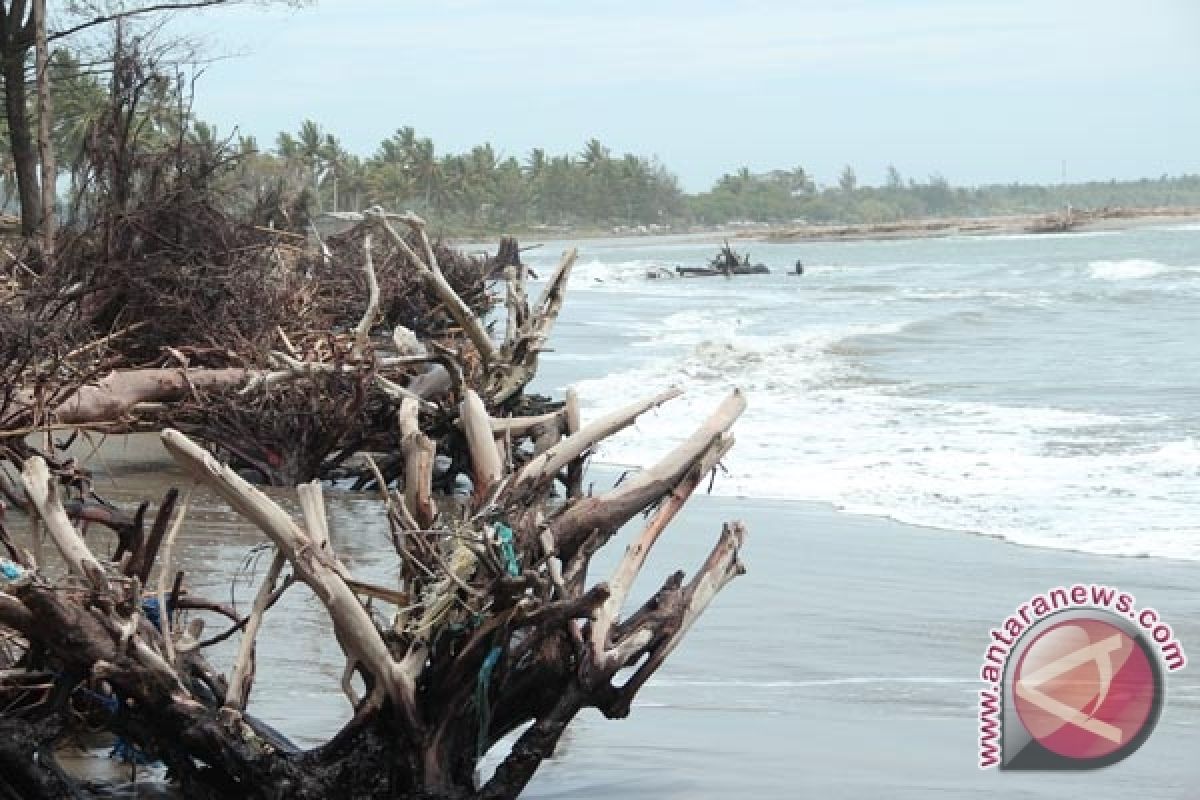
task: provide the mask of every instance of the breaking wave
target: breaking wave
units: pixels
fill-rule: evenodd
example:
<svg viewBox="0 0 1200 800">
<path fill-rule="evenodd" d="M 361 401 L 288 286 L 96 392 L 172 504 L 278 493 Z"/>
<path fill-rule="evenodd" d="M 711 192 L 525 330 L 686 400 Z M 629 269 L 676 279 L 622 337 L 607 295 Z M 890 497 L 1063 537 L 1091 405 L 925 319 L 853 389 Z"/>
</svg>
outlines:
<svg viewBox="0 0 1200 800">
<path fill-rule="evenodd" d="M 1094 261 L 1089 264 L 1089 269 L 1091 277 L 1102 280 L 1113 281 L 1139 280 L 1188 269 L 1170 266 L 1153 260 L 1136 258 L 1132 259 L 1110 261 L 1106 260 Z"/>
<path fill-rule="evenodd" d="M 1120 416 L 1069 410 L 932 399 L 877 378 L 856 357 L 871 338 L 899 335 L 927 322 L 813 328 L 775 336 L 723 332 L 717 317 L 690 312 L 666 317 L 659 341 L 678 350 L 676 354 L 577 385 L 589 416 L 627 403 L 630 385 L 646 393 L 677 384 L 687 391 L 665 411 L 603 445 L 598 461 L 644 468 L 684 438 L 734 385 L 746 390 L 750 406 L 734 430 L 739 443 L 727 459 L 728 474 L 715 484 L 718 494 L 826 502 L 853 513 L 888 517 L 911 524 L 998 536 L 1018 543 L 1111 554 L 1168 556 L 1200 560 L 1200 532 L 1194 511 L 1200 501 L 1200 447 L 1191 439 L 1135 446 L 1119 433 L 1126 420 Z"/>
</svg>

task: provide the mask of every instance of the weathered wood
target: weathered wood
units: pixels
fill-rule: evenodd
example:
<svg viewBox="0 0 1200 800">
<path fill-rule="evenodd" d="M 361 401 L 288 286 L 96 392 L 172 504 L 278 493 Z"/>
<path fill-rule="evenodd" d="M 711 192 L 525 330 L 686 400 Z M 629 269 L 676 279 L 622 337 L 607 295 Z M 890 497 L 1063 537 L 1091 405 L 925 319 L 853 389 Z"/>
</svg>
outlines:
<svg viewBox="0 0 1200 800">
<path fill-rule="evenodd" d="M 51 482 L 35 512 L 53 522 L 77 581 L 20 580 L 0 594 L 0 625 L 20 633 L 46 668 L 121 698 L 121 711 L 101 724 L 166 763 L 186 796 L 285 800 L 329 796 L 392 797 L 402 800 L 459 800 L 471 796 L 516 798 L 579 711 L 593 706 L 609 716 L 623 716 L 636 693 L 717 593 L 740 569 L 741 527 L 729 527 L 690 583 L 677 572 L 639 609 L 623 608 L 650 549 L 733 443 L 729 429 L 745 405 L 736 391 L 691 437 L 658 463 L 598 497 L 583 496 L 584 462 L 595 448 L 680 392 L 672 388 L 584 425 L 577 392 L 569 390 L 562 407 L 523 394 L 561 309 L 576 253 L 567 251 L 535 304 L 527 299 L 523 266 L 508 271 L 508 318 L 503 342 L 497 347 L 482 320 L 450 286 L 420 218 L 406 214 L 407 236 L 399 237 L 381 210 L 371 211 L 363 256 L 369 292 L 362 319 L 352 299 L 335 332 L 273 328 L 265 348 L 284 343 L 254 370 L 169 369 L 110 375 L 45 415 L 31 405 L 20 424 L 115 415 L 127 423 L 151 404 L 159 426 L 182 399 L 189 415 L 220 398 L 238 411 L 233 428 L 252 439 L 257 403 L 321 414 L 353 408 L 332 424 L 333 451 L 313 433 L 320 468 L 340 480 L 359 453 L 376 478 L 399 563 L 393 579 L 357 580 L 335 553 L 320 481 L 296 486 L 301 517 L 295 518 L 182 433 L 163 429 L 162 443 L 186 472 L 263 532 L 276 549 L 248 614 L 175 588 L 168 603 L 165 582 L 174 573 L 172 545 L 184 511 L 167 531 L 171 501 L 164 502 L 149 538 L 131 545 L 124 577 L 106 575 L 72 526 L 54 513 Z M 303 754 L 246 712 L 256 673 L 254 653 L 270 609 L 294 578 L 310 587 L 329 616 L 331 632 L 346 658 L 337 681 L 354 708 L 353 718 L 328 743 Z M 374 274 L 371 234 L 387 235 L 389 250 L 422 277 L 420 299 L 446 311 L 458 328 L 431 319 L 437 338 L 420 340 L 391 321 L 398 356 L 371 351 L 381 291 L 396 275 Z M 641 512 L 650 517 L 606 583 L 587 586 L 590 561 L 622 524 Z M 204 641 L 198 618 L 184 632 L 172 631 L 168 608 L 205 609 L 226 616 L 233 625 Z M 138 577 L 148 574 L 162 542 L 157 590 L 164 619 L 161 637 L 141 611 Z M 243 630 L 228 681 L 205 663 L 204 649 Z M 509 735 L 517 740 L 490 781 L 476 787 L 478 756 Z M 177 362 L 209 364 L 216 348 L 170 348 Z M 65 462 L 53 468 L 65 485 L 89 488 L 88 476 Z M 303 397 L 301 391 L 272 391 L 303 377 L 335 398 Z M 475 489 L 469 498 L 450 489 L 468 471 Z M 447 458 L 436 485 L 446 496 L 434 495 L 434 460 L 439 452 Z M 615 686 L 618 672 L 628 669 L 635 678 Z M 193 394 L 192 387 L 241 391 Z M 566 497 L 553 493 L 555 480 L 566 484 Z M 288 423 L 270 441 L 287 441 Z M 251 450 L 249 463 L 270 459 Z M 217 451 L 239 453 L 236 442 Z"/>
<path fill-rule="evenodd" d="M 23 483 L 28 497 L 71 572 L 83 578 L 94 588 L 100 591 L 108 591 L 108 581 L 103 569 L 86 545 L 70 520 L 62 504 L 57 485 L 52 479 L 45 461 L 41 456 L 33 456 L 26 461 L 22 474 Z"/>
<path fill-rule="evenodd" d="M 654 466 L 639 473 L 604 495 L 580 499 L 552 521 L 550 527 L 560 550 L 569 557 L 592 531 L 614 531 L 651 503 L 668 493 L 730 427 L 745 409 L 745 396 L 736 389 L 714 412 L 698 430 Z M 576 436 L 584 436 L 588 426 Z"/>
<path fill-rule="evenodd" d="M 564 433 L 568 436 L 578 433 L 582 424 L 578 393 L 574 387 L 569 387 L 566 392 L 564 409 L 566 414 L 565 427 Z M 583 481 L 584 463 L 582 457 L 572 460 L 567 467 L 566 484 L 567 498 L 576 499 L 583 495 Z"/>
<path fill-rule="evenodd" d="M 157 585 L 157 599 L 162 637 L 165 645 L 165 656 L 168 663 L 175 664 L 175 656 L 171 626 L 172 606 L 167 600 L 168 595 L 167 586 L 172 574 L 174 542 L 186 517 L 191 496 L 191 489 L 184 496 L 177 513 L 164 540 Z"/>
<path fill-rule="evenodd" d="M 611 716 L 627 716 L 636 694 L 678 645 L 691 627 L 723 587 L 736 576 L 744 573 L 745 569 L 738 557 L 746 536 L 745 526 L 741 522 L 726 523 L 717 543 L 695 577 L 680 593 L 681 607 L 666 636 L 657 635 L 649 638 L 655 643 L 647 648 L 637 648 L 615 659 L 623 666 L 632 664 L 646 652 L 648 656 L 618 692 L 616 702 L 602 710 Z M 625 643 L 636 634 L 629 634 Z"/>
<path fill-rule="evenodd" d="M 472 479 L 474 484 L 474 491 L 477 498 L 483 498 L 504 475 L 503 464 L 493 435 L 489 416 L 481 398 L 472 390 L 468 390 L 460 406 L 460 421 L 466 438 L 471 460 Z"/>
<path fill-rule="evenodd" d="M 682 392 L 677 388 L 672 388 L 624 407 L 588 424 L 546 452 L 529 462 L 518 475 L 514 483 L 514 492 L 527 492 L 539 485 L 547 484 L 569 463 L 603 439 L 633 424 L 642 414 L 679 396 Z"/>
<path fill-rule="evenodd" d="M 148 583 L 150 573 L 168 528 L 180 493 L 175 487 L 167 491 L 157 511 L 149 536 L 145 540 L 142 546 L 126 566 L 125 574 L 137 577 L 143 585 Z"/>
<path fill-rule="evenodd" d="M 433 464 L 436 451 L 435 445 L 420 429 L 416 403 L 407 400 L 402 402 L 398 416 L 401 437 L 400 444 L 405 463 L 404 474 L 404 496 L 407 508 L 413 515 L 418 527 L 425 528 L 432 524 L 436 515 L 436 508 L 432 495 L 432 480 Z"/>
<path fill-rule="evenodd" d="M 419 729 L 412 677 L 400 671 L 365 610 L 359 603 L 352 590 L 342 579 L 331 557 L 314 546 L 313 540 L 276 504 L 177 431 L 164 430 L 161 438 L 166 448 L 192 477 L 210 487 L 240 514 L 260 528 L 275 544 L 291 564 L 298 578 L 312 589 L 329 614 L 339 641 L 350 660 L 356 661 L 371 674 L 376 684 L 371 696 L 377 703 L 387 696 L 400 708 L 412 729 Z"/>
<path fill-rule="evenodd" d="M 364 217 L 375 224 L 409 260 L 419 270 L 425 286 L 441 300 L 455 321 L 460 325 L 471 341 L 485 364 L 489 364 L 495 359 L 496 349 L 482 323 L 454 290 L 441 272 L 425 231 L 425 221 L 413 214 L 403 215 L 400 219 L 419 235 L 426 256 L 419 256 L 389 222 L 382 209 L 376 207 L 364 211 Z"/>
<path fill-rule="evenodd" d="M 368 289 L 368 302 L 362 318 L 356 327 L 354 333 L 355 337 L 354 354 L 356 358 L 362 358 L 368 349 L 370 332 L 379 313 L 380 299 L 380 290 L 373 263 L 372 252 L 372 236 L 368 233 L 365 237 L 363 246 L 364 250 L 364 270 L 366 277 Z"/>
<path fill-rule="evenodd" d="M 272 561 L 254 599 L 250 613 L 245 624 L 242 637 L 229 680 L 224 708 L 237 711 L 245 711 L 254 675 L 255 648 L 258 632 L 283 568 L 287 561 L 282 551 L 276 548 Z"/>
<path fill-rule="evenodd" d="M 662 533 L 679 512 L 700 483 L 732 447 L 733 437 L 726 434 L 718 437 L 704 454 L 697 460 L 676 487 L 667 495 L 637 539 L 628 546 L 624 555 L 608 582 L 610 596 L 592 620 L 591 633 L 592 647 L 598 658 L 609 658 L 609 635 L 633 584 L 641 570 L 650 551 Z"/>
<path fill-rule="evenodd" d="M 536 374 L 538 356 L 551 332 L 563 305 L 567 283 L 578 254 L 576 248 L 565 252 L 558 266 L 546 285 L 538 301 L 527 314 L 517 313 L 522 323 L 512 328 L 497 358 L 489 363 L 488 383 L 484 393 L 492 405 L 504 404 L 523 390 Z"/>
<path fill-rule="evenodd" d="M 161 369 L 132 369 L 111 372 L 93 385 L 85 385 L 49 412 L 50 421 L 62 424 L 81 425 L 119 420 L 141 403 L 175 401 L 185 396 L 194 389 L 216 389 L 239 386 L 254 373 L 242 368 L 188 370 L 165 368 Z M 31 410 L 37 406 L 36 398 L 32 390 L 17 391 L 16 403 Z"/>
</svg>

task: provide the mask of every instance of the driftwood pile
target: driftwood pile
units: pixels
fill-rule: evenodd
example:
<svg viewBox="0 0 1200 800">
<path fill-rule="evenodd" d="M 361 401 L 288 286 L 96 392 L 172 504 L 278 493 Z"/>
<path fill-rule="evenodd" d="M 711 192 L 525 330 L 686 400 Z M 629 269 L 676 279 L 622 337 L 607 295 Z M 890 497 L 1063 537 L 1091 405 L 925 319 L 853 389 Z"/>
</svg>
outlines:
<svg viewBox="0 0 1200 800">
<path fill-rule="evenodd" d="M 725 241 L 716 255 L 711 259 L 706 267 L 685 267 L 681 266 L 676 268 L 676 273 L 682 277 L 725 276 L 759 274 L 769 274 L 770 269 L 762 264 L 752 264 L 748 255 L 740 255 Z"/>
<path fill-rule="evenodd" d="M 156 268 L 135 279 L 132 259 L 116 284 L 61 300 L 74 310 L 58 318 L 44 290 L 21 278 L 8 302 L 21 335 L 0 387 L 0 496 L 37 522 L 31 543 L 0 531 L 0 735 L 0 798 L 77 796 L 84 790 L 57 766 L 53 748 L 82 718 L 165 764 L 187 798 L 513 798 L 521 792 L 579 710 L 595 707 L 608 717 L 627 716 L 633 699 L 724 585 L 741 571 L 742 525 L 728 522 L 691 580 L 676 572 L 640 607 L 626 608 L 632 585 L 660 535 L 728 450 L 745 399 L 735 391 L 672 452 L 603 495 L 584 492 L 585 462 L 596 445 L 679 393 L 669 390 L 592 421 L 582 420 L 574 393 L 557 402 L 525 393 L 562 306 L 575 252 L 567 252 L 534 303 L 519 258 L 504 266 L 504 335 L 484 325 L 486 269 L 429 242 L 422 219 L 372 210 L 361 227 L 302 256 L 271 232 L 250 233 L 244 260 L 282 303 L 238 328 L 244 288 L 228 263 L 188 262 L 177 275 Z M 52 429 L 157 430 L 164 447 L 189 475 L 263 532 L 275 555 L 246 617 L 193 593 L 172 559 L 173 543 L 187 527 L 187 498 L 171 493 L 155 511 L 115 509 L 95 493 L 87 473 L 59 454 Z M 346 656 L 341 686 L 354 711 L 351 721 L 323 747 L 298 751 L 279 732 L 288 720 L 260 721 L 244 712 L 254 685 L 254 640 L 280 595 L 297 582 L 309 587 L 328 612 L 329 630 Z M 358 579 L 338 557 L 329 539 L 320 477 L 336 473 L 380 493 L 390 523 L 399 579 L 386 587 Z M 639 513 L 648 515 L 612 574 L 598 583 L 588 572 L 592 557 Z M 277 483 L 295 484 L 302 516 L 289 514 L 245 479 L 248 474 Z M 228 634 L 242 637 L 236 660 L 226 670 L 208 662 L 206 649 Z M 118 534 L 114 552 L 98 553 L 79 533 L 83 522 L 108 526 Z M 501 739 L 520 731 L 492 777 L 476 775 L 480 757 Z M 65 321 L 103 320 L 110 331 L 82 342 Z M 147 280 L 172 281 L 160 320 Z M 214 328 L 198 308 L 182 309 L 211 292 Z M 197 609 L 215 614 L 225 630 L 212 637 Z M 177 614 L 194 610 L 182 629 Z"/>
</svg>

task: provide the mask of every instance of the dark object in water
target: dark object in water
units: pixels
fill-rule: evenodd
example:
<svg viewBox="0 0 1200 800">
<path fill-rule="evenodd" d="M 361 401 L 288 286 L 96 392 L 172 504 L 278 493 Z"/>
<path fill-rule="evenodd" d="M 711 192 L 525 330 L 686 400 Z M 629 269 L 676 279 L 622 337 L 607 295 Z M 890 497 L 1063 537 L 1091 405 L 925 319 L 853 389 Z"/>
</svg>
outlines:
<svg viewBox="0 0 1200 800">
<path fill-rule="evenodd" d="M 802 260 L 798 259 L 795 263 L 794 274 L 798 276 L 803 275 L 804 271 Z"/>
<path fill-rule="evenodd" d="M 676 267 L 676 272 L 682 277 L 699 277 L 704 276 L 770 274 L 770 269 L 763 264 L 747 265 L 718 269 L 710 267 Z"/>
<path fill-rule="evenodd" d="M 711 276 L 726 275 L 724 276 L 759 274 L 770 274 L 769 268 L 762 264 L 751 264 L 748 255 L 740 256 L 731 248 L 726 240 L 716 256 L 711 259 L 707 267 L 677 267 L 676 272 L 683 277 Z"/>
</svg>

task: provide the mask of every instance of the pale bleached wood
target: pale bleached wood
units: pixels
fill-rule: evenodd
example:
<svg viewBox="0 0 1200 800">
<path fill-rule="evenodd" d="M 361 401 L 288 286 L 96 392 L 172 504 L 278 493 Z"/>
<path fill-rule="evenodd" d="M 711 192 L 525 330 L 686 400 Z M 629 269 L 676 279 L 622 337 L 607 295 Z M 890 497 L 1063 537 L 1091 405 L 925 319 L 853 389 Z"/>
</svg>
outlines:
<svg viewBox="0 0 1200 800">
<path fill-rule="evenodd" d="M 610 633 L 637 576 L 640 572 L 650 551 L 662 533 L 682 508 L 695 490 L 734 444 L 732 435 L 725 434 L 718 437 L 709 448 L 694 464 L 679 483 L 660 504 L 651 519 L 637 539 L 628 546 L 621 561 L 608 581 L 609 597 L 595 612 L 591 628 L 591 640 L 594 655 L 608 653 Z M 614 654 L 609 653 L 609 658 L 615 658 Z"/>
<path fill-rule="evenodd" d="M 541 484 L 549 484 L 562 468 L 599 442 L 634 423 L 642 414 L 679 396 L 682 392 L 677 388 L 670 388 L 648 398 L 641 400 L 617 410 L 588 424 L 527 464 L 518 475 L 513 487 L 516 492 L 528 491 Z"/>
<path fill-rule="evenodd" d="M 519 270 L 516 266 L 511 265 L 505 268 L 506 292 L 506 329 L 505 338 L 506 344 L 515 341 L 522 326 L 529 312 L 528 302 L 525 294 L 523 282 L 523 269 Z"/>
<path fill-rule="evenodd" d="M 577 258 L 577 250 L 572 249 L 565 252 L 558 266 L 548 282 L 536 305 L 519 326 L 510 332 L 495 362 L 489 365 L 487 386 L 484 393 L 491 405 L 499 405 L 520 393 L 536 373 L 539 354 L 544 347 L 564 302 L 566 286 L 573 266 Z"/>
<path fill-rule="evenodd" d="M 409 227 L 418 233 L 426 254 L 424 258 L 418 255 L 392 226 L 381 208 L 374 207 L 363 212 L 364 218 L 376 225 L 418 270 L 426 288 L 444 303 L 451 316 L 460 326 L 474 345 L 486 366 L 495 359 L 496 349 L 487 331 L 479 319 L 453 289 L 440 270 L 425 230 L 425 221 L 410 212 L 400 217 Z"/>
<path fill-rule="evenodd" d="M 561 410 L 536 416 L 509 417 L 503 418 L 491 418 L 490 423 L 493 434 L 497 437 L 508 435 L 517 438 L 529 435 L 545 425 L 560 427 L 565 424 L 565 410 Z"/>
<path fill-rule="evenodd" d="M 306 527 L 314 546 L 333 555 L 332 546 L 330 541 L 328 525 L 322 487 L 318 479 L 307 483 L 298 485 L 296 489 Z"/>
<path fill-rule="evenodd" d="M 179 400 L 195 389 L 216 389 L 240 385 L 256 373 L 242 368 L 214 369 L 194 369 L 160 368 L 123 370 L 110 373 L 93 384 L 83 386 L 53 409 L 48 416 L 52 422 L 71 425 L 114 421 L 131 412 L 137 404 L 149 402 L 167 402 Z M 31 409 L 36 408 L 36 399 L 31 389 L 16 392 L 16 404 Z"/>
<path fill-rule="evenodd" d="M 493 435 L 488 414 L 482 400 L 474 390 L 468 390 L 460 406 L 460 423 L 465 434 L 472 463 L 472 475 L 476 497 L 483 498 L 504 475 L 503 463 Z"/>
<path fill-rule="evenodd" d="M 569 437 L 580 430 L 582 423 L 581 419 L 580 402 L 577 390 L 573 387 L 569 387 L 566 392 L 564 408 L 565 414 L 565 435 Z M 583 483 L 584 463 L 581 457 L 570 462 L 567 467 L 566 491 L 568 499 L 574 500 L 583 496 Z"/>
<path fill-rule="evenodd" d="M 357 358 L 362 358 L 368 349 L 370 331 L 379 315 L 380 297 L 380 291 L 373 262 L 372 251 L 372 235 L 368 232 L 364 239 L 364 270 L 366 277 L 368 289 L 368 302 L 362 318 L 355 329 L 355 338 L 354 353 Z"/>
<path fill-rule="evenodd" d="M 63 506 L 56 481 L 51 476 L 43 457 L 35 455 L 25 461 L 22 473 L 22 481 L 29 500 L 71 572 L 83 578 L 97 591 L 108 592 L 109 584 L 103 568 L 87 546 L 70 520 Z M 46 565 L 39 560 L 39 566 L 44 569 Z"/>
<path fill-rule="evenodd" d="M 720 538 L 695 576 L 682 590 L 682 608 L 678 613 L 678 621 L 665 637 L 660 638 L 647 652 L 643 628 L 630 634 L 631 641 L 618 643 L 615 663 L 624 666 L 637 662 L 645 651 L 647 655 L 629 679 L 619 690 L 621 706 L 615 709 L 616 713 L 627 713 L 634 696 L 679 644 L 695 622 L 719 592 L 735 577 L 746 572 L 739 558 L 747 533 L 742 522 L 725 523 Z"/>
<path fill-rule="evenodd" d="M 733 424 L 746 407 L 745 395 L 739 390 L 734 390 L 693 434 L 652 467 L 638 473 L 613 490 L 600 496 L 581 498 L 549 523 L 559 548 L 570 557 L 587 536 L 598 530 L 610 535 L 635 515 L 671 491 L 689 470 Z M 588 426 L 576 436 L 582 436 Z"/>
<path fill-rule="evenodd" d="M 276 547 L 272 561 L 265 577 L 256 594 L 251 611 L 246 621 L 226 693 L 225 708 L 241 711 L 245 709 L 253 678 L 256 640 L 264 615 L 276 587 L 280 575 L 287 560 L 282 551 Z"/>
<path fill-rule="evenodd" d="M 193 489 L 189 488 L 178 505 L 175 516 L 162 543 L 156 595 L 159 608 L 160 630 L 164 641 L 165 657 L 168 663 L 173 666 L 176 664 L 171 619 L 167 603 L 168 586 L 173 579 L 172 570 L 174 551 L 174 543 L 187 513 Z"/>
<path fill-rule="evenodd" d="M 398 706 L 405 721 L 414 732 L 423 728 L 415 702 L 415 683 L 411 676 L 398 670 L 378 630 L 352 590 L 342 578 L 333 556 L 314 546 L 314 542 L 283 509 L 177 430 L 165 429 L 161 435 L 164 446 L 192 477 L 211 488 L 237 512 L 262 530 L 291 563 L 296 577 L 310 587 L 328 611 L 337 638 L 349 660 L 358 662 L 374 678 L 373 703 L 388 697 Z"/>
<path fill-rule="evenodd" d="M 437 446 L 420 430 L 417 404 L 409 399 L 401 402 L 398 416 L 401 436 L 400 444 L 405 463 L 404 484 L 405 507 L 411 512 L 418 527 L 425 528 L 432 524 L 436 516 L 436 507 L 432 495 L 432 475 Z"/>
</svg>

